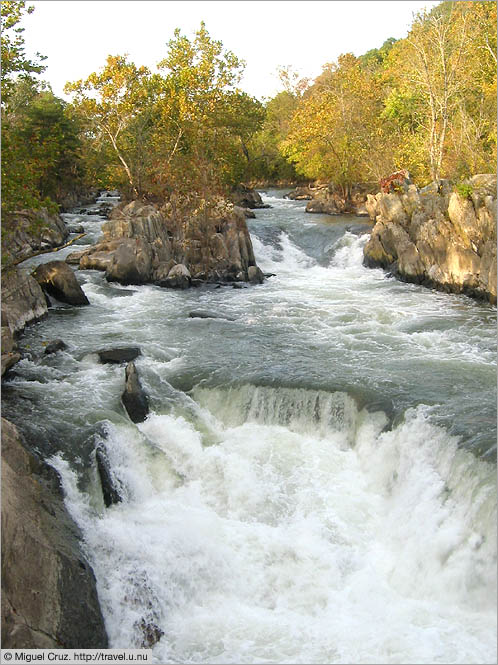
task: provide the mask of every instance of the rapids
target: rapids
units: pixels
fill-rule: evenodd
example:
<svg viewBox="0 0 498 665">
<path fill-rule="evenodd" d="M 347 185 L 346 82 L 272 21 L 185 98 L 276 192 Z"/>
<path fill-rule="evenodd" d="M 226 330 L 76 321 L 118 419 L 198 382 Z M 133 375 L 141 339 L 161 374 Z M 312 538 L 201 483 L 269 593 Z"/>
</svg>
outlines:
<svg viewBox="0 0 498 665">
<path fill-rule="evenodd" d="M 21 427 L 31 444 L 60 471 L 69 510 L 85 534 L 85 550 L 93 566 L 112 648 L 140 647 L 144 625 L 156 626 L 163 634 L 152 650 L 156 663 L 496 663 L 496 307 L 402 283 L 361 265 L 368 223 L 361 218 L 304 214 L 304 203 L 285 200 L 277 189 L 262 195 L 271 206 L 248 222 L 259 267 L 276 275 L 259 286 L 240 289 L 205 287 L 178 292 L 149 285 L 128 287 L 108 283 L 97 270 L 76 273 L 92 306 L 76 309 L 56 303 L 48 318 L 28 328 L 21 341 L 26 354 L 3 389 L 3 414 Z M 151 403 L 151 414 L 143 424 L 132 425 L 120 404 L 124 367 L 99 364 L 95 351 L 104 347 L 139 345 L 143 351 L 136 364 Z M 94 449 L 97 441 L 104 443 L 123 502 L 105 510 L 96 471 Z M 89 234 L 79 244 L 97 240 L 102 217 L 67 213 L 70 223 L 82 223 Z M 67 351 L 44 357 L 43 344 L 58 336 L 68 344 Z M 188 318 L 190 310 L 205 309 L 225 318 Z M 24 266 L 55 258 L 54 254 L 34 258 Z"/>
</svg>

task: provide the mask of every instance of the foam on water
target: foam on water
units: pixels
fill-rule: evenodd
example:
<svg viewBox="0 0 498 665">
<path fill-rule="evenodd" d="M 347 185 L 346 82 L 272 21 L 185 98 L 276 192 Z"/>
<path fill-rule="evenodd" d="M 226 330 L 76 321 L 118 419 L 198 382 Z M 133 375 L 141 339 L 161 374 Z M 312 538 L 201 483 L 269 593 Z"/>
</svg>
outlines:
<svg viewBox="0 0 498 665">
<path fill-rule="evenodd" d="M 94 565 L 112 647 L 140 646 L 142 620 L 159 626 L 165 634 L 152 651 L 157 662 L 212 663 L 292 662 L 297 663 L 401 663 L 496 662 L 496 547 L 495 480 L 489 466 L 458 448 L 456 440 L 428 422 L 422 406 L 407 413 L 404 421 L 391 431 L 385 431 L 386 415 L 358 410 L 347 394 L 246 386 L 229 389 L 198 388 L 192 393 L 204 418 L 216 435 L 217 444 L 205 446 L 204 434 L 183 416 L 152 414 L 140 427 L 109 425 L 106 443 L 113 469 L 124 490 L 125 502 L 99 513 L 78 489 L 75 475 L 60 457 L 52 461 L 64 480 L 69 508 L 83 529 L 90 558 Z"/>
</svg>

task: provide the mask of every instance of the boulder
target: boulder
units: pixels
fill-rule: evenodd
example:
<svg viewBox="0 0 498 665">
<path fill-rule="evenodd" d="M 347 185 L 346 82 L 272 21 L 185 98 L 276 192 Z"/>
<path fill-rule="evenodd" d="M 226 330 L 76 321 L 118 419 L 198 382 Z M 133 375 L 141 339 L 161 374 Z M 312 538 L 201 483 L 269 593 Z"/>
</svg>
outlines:
<svg viewBox="0 0 498 665">
<path fill-rule="evenodd" d="M 248 277 L 248 281 L 252 284 L 262 284 L 265 278 L 263 273 L 259 267 L 255 266 L 249 266 L 247 271 Z"/>
<path fill-rule="evenodd" d="M 67 346 L 62 339 L 57 339 L 48 343 L 43 352 L 47 355 L 56 353 L 58 351 L 63 350 L 67 348 Z"/>
<path fill-rule="evenodd" d="M 109 645 L 98 599 L 94 574 L 80 546 L 81 534 L 67 512 L 58 489 L 60 483 L 54 470 L 44 466 L 35 456 L 28 452 L 17 428 L 2 417 L 2 648 L 33 649 L 85 648 L 104 649 Z"/>
<path fill-rule="evenodd" d="M 88 305 L 89 302 L 77 280 L 73 271 L 64 261 L 52 261 L 40 265 L 36 268 L 32 275 L 47 294 L 62 302 L 74 305 Z"/>
<path fill-rule="evenodd" d="M 67 227 L 68 233 L 72 233 L 79 234 L 84 233 L 85 229 L 82 225 L 68 225 Z"/>
<path fill-rule="evenodd" d="M 47 314 L 48 310 L 46 299 L 40 286 L 35 279 L 21 269 L 11 268 L 2 272 L 2 302 L 1 306 L 2 316 L 2 326 L 7 326 L 13 335 L 22 331 L 27 324 L 37 321 Z"/>
<path fill-rule="evenodd" d="M 186 266 L 182 264 L 177 264 L 171 268 L 165 280 L 163 285 L 172 288 L 186 289 L 190 286 L 191 278 L 190 272 Z"/>
<path fill-rule="evenodd" d="M 141 355 L 141 351 L 139 347 L 122 347 L 113 349 L 101 350 L 97 352 L 100 362 L 105 363 L 117 364 L 125 362 L 128 363 Z"/>
<path fill-rule="evenodd" d="M 364 263 L 369 267 L 381 267 L 387 269 L 400 279 L 455 293 L 462 293 L 495 303 L 497 298 L 496 271 L 496 175 L 481 174 L 465 181 L 470 195 L 464 196 L 447 180 L 441 180 L 419 190 L 414 185 L 405 183 L 394 192 L 388 182 L 390 193 L 379 193 L 368 198 L 367 205 L 370 216 L 376 223 L 369 240 L 364 249 Z"/>
<path fill-rule="evenodd" d="M 106 449 L 103 443 L 99 443 L 96 448 L 95 452 L 97 469 L 101 483 L 103 499 L 106 506 L 107 507 L 122 501 L 122 498 L 112 473 Z"/>
<path fill-rule="evenodd" d="M 147 396 L 141 385 L 136 368 L 132 361 L 127 366 L 125 372 L 125 389 L 122 395 L 122 402 L 131 420 L 135 423 L 143 422 L 149 413 L 149 406 Z"/>
<path fill-rule="evenodd" d="M 235 205 L 242 208 L 258 209 L 272 207 L 268 204 L 264 204 L 259 193 L 256 191 L 244 185 L 240 185 L 234 189 L 231 194 L 231 199 L 234 204 Z"/>
<path fill-rule="evenodd" d="M 291 200 L 311 200 L 313 197 L 313 189 L 310 187 L 305 187 L 299 186 L 284 196 L 284 198 Z"/>
</svg>

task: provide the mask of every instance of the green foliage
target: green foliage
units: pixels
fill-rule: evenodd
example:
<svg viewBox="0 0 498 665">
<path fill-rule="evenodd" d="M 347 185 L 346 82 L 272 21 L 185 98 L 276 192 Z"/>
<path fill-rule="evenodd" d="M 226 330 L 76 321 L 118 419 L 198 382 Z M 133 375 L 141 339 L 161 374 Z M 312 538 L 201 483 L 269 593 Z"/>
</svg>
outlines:
<svg viewBox="0 0 498 665">
<path fill-rule="evenodd" d="M 471 185 L 467 183 L 459 183 L 455 185 L 455 189 L 460 196 L 465 199 L 471 199 L 472 193 L 473 193 L 473 189 Z"/>
</svg>

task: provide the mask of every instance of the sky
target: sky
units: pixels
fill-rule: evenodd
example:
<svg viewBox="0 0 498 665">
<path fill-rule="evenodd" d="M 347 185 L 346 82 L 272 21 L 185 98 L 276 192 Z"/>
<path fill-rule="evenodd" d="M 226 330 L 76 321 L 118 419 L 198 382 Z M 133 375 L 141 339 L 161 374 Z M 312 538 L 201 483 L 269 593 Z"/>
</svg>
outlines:
<svg viewBox="0 0 498 665">
<path fill-rule="evenodd" d="M 425 7 L 432 8 L 437 2 L 352 0 L 347 1 L 331 0 L 230 0 L 41 0 L 29 3 L 36 8 L 32 14 L 24 17 L 22 24 L 28 54 L 40 53 L 49 57 L 44 63 L 48 68 L 42 77 L 50 83 L 55 94 L 64 98 L 63 89 L 65 83 L 83 78 L 104 66 L 107 55 L 128 54 L 133 62 L 156 71 L 156 65 L 166 54 L 166 45 L 177 27 L 191 39 L 203 19 L 212 38 L 223 41 L 224 47 L 247 62 L 241 86 L 246 92 L 260 99 L 273 97 L 281 88 L 276 68 L 289 65 L 303 77 L 313 78 L 319 75 L 324 64 L 335 61 L 341 53 L 351 52 L 358 56 L 373 48 L 380 47 L 388 37 L 402 38 L 406 36 L 414 13 Z"/>
</svg>

